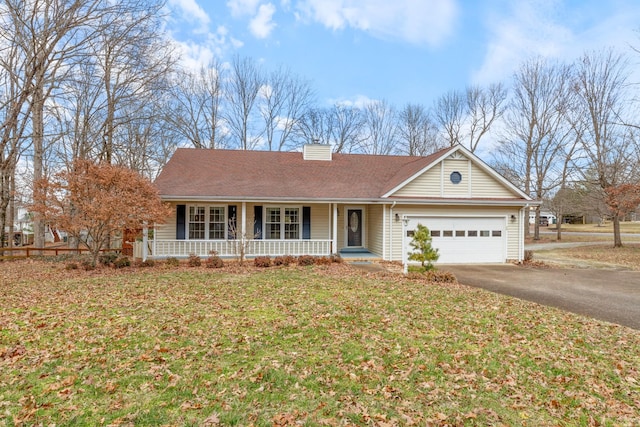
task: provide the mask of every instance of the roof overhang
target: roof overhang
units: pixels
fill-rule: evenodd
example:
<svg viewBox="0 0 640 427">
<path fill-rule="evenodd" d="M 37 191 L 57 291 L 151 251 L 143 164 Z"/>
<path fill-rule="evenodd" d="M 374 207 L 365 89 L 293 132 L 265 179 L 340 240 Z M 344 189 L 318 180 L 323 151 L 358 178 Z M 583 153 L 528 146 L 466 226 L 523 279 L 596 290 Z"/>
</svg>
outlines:
<svg viewBox="0 0 640 427">
<path fill-rule="evenodd" d="M 269 204 L 286 203 L 301 203 L 318 204 L 329 203 L 352 204 L 379 204 L 386 205 L 397 204 L 446 206 L 444 205 L 465 206 L 510 206 L 521 207 L 542 205 L 541 201 L 533 200 L 504 198 L 484 199 L 436 198 L 351 198 L 347 199 L 343 198 L 325 198 L 321 199 L 299 198 L 248 197 L 224 197 L 196 196 L 190 197 L 165 195 L 160 198 L 166 202 L 174 202 L 191 203 L 195 202 L 206 203 L 239 203 L 243 202 L 250 203 L 265 203 Z"/>
</svg>

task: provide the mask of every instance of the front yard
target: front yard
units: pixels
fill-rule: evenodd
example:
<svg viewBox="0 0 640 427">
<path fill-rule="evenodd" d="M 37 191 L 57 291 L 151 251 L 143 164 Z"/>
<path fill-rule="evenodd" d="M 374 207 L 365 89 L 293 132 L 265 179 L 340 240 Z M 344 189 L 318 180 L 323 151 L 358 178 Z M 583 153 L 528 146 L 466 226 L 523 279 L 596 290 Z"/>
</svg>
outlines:
<svg viewBox="0 0 640 427">
<path fill-rule="evenodd" d="M 640 334 L 636 331 L 456 284 L 433 284 L 392 274 L 366 274 L 347 265 L 255 269 L 156 266 L 143 269 L 67 271 L 62 264 L 34 261 L 0 263 L 0 424 L 13 425 L 329 425 L 635 425 L 640 417 Z"/>
</svg>

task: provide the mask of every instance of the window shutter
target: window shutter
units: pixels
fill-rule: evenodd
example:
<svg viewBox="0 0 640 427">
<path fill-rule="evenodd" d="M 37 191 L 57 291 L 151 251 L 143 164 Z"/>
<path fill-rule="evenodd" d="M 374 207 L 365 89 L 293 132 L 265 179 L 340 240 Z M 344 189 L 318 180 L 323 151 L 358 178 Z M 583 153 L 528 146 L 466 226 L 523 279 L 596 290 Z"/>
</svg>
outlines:
<svg viewBox="0 0 640 427">
<path fill-rule="evenodd" d="M 185 240 L 186 210 L 186 205 L 176 205 L 176 239 L 181 240 Z"/>
<path fill-rule="evenodd" d="M 311 237 L 311 223 L 310 225 L 311 207 L 309 206 L 303 206 L 302 211 L 302 239 L 310 239 Z"/>
<path fill-rule="evenodd" d="M 263 211 L 262 206 L 254 206 L 254 239 L 262 239 L 262 213 Z"/>
<path fill-rule="evenodd" d="M 239 236 L 236 235 L 242 232 L 237 222 L 237 205 L 229 205 L 227 211 L 228 219 L 227 217 L 228 231 L 228 239 L 235 239 Z"/>
</svg>

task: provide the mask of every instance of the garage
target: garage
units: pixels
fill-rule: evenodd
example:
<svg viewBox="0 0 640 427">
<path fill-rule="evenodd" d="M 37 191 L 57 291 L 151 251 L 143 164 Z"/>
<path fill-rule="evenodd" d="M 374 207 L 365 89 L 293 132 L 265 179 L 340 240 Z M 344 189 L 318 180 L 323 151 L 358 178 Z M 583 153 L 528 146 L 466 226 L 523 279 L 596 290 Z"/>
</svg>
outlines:
<svg viewBox="0 0 640 427">
<path fill-rule="evenodd" d="M 428 228 L 432 237 L 432 246 L 439 250 L 440 256 L 438 260 L 438 264 L 481 263 L 504 263 L 506 258 L 506 217 L 438 217 L 422 216 L 420 217 L 409 217 L 405 242 L 405 252 L 411 251 L 410 243 L 414 231 L 418 224 L 422 224 Z"/>
</svg>

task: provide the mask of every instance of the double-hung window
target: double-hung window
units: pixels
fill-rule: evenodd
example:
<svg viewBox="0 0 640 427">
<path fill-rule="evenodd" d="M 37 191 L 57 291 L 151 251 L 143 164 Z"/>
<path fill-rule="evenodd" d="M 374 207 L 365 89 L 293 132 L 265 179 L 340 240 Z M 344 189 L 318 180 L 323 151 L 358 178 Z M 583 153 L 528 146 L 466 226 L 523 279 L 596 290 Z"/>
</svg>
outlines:
<svg viewBox="0 0 640 427">
<path fill-rule="evenodd" d="M 189 206 L 188 211 L 188 238 L 194 240 L 202 240 L 206 239 L 217 240 L 223 240 L 226 236 L 226 216 L 225 207 L 221 206 Z"/>
<path fill-rule="evenodd" d="M 209 207 L 209 239 L 216 240 L 221 240 L 225 239 L 225 227 L 226 229 L 225 211 L 224 207 Z"/>
<path fill-rule="evenodd" d="M 265 239 L 284 239 L 289 240 L 296 239 L 300 239 L 300 226 L 301 220 L 299 207 L 288 207 L 284 208 L 278 207 L 267 207 L 265 210 Z"/>
</svg>

